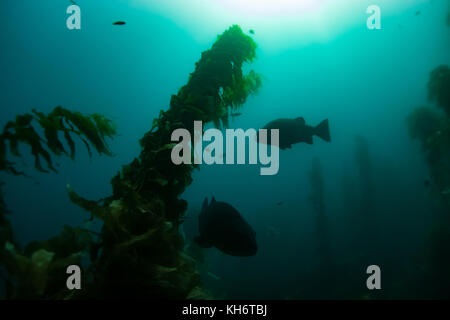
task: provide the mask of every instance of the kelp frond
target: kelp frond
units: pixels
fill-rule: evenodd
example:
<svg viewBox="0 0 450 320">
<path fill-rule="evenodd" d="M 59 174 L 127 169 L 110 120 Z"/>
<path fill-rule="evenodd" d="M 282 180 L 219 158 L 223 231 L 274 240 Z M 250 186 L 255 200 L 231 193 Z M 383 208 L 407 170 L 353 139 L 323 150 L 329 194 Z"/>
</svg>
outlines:
<svg viewBox="0 0 450 320">
<path fill-rule="evenodd" d="M 14 285 L 8 286 L 6 294 L 7 298 L 12 299 L 19 298 L 34 299 L 38 298 L 57 299 L 65 299 L 73 294 L 66 286 L 67 277 L 66 270 L 69 265 L 82 265 L 82 258 L 86 256 L 93 244 L 90 234 L 80 228 L 73 228 L 65 225 L 63 231 L 58 235 L 46 241 L 40 242 L 36 241 L 29 244 L 22 250 L 10 242 L 6 242 L 0 253 L 2 258 L 10 280 L 14 280 Z"/>
<path fill-rule="evenodd" d="M 4 171 L 16 175 L 24 174 L 15 168 L 14 162 L 7 159 L 7 142 L 9 145 L 9 153 L 17 157 L 21 156 L 19 149 L 19 143 L 27 145 L 31 148 L 31 152 L 35 160 L 35 168 L 42 172 L 57 171 L 55 170 L 50 152 L 58 156 L 64 154 L 70 156 L 73 160 L 75 156 L 75 143 L 72 136 L 79 137 L 86 147 L 91 156 L 91 145 L 100 154 L 111 155 L 105 140 L 106 137 L 112 138 L 116 132 L 114 124 L 109 120 L 99 114 L 86 115 L 68 110 L 58 106 L 51 112 L 47 114 L 33 110 L 31 114 L 17 115 L 15 121 L 9 121 L 5 126 L 0 136 L 0 171 Z M 42 128 L 44 137 L 41 137 L 36 129 L 38 127 Z M 69 151 L 64 146 L 63 141 L 67 144 Z M 41 159 L 45 160 L 45 166 L 42 165 Z M 62 141 L 60 134 L 65 138 Z"/>
<path fill-rule="evenodd" d="M 245 103 L 248 96 L 256 93 L 262 83 L 261 75 L 252 70 L 244 75 L 242 68 L 244 63 L 251 62 L 256 58 L 256 44 L 251 37 L 243 33 L 239 25 L 233 25 L 217 38 L 211 49 L 204 51 L 195 66 L 195 70 L 190 76 L 188 83 L 180 89 L 177 95 L 172 97 L 171 104 L 172 119 L 182 122 L 185 128 L 190 128 L 192 120 L 212 121 L 216 126 L 220 126 L 220 120 L 226 126 L 223 120 L 228 114 L 228 108 L 235 110 Z"/>
</svg>

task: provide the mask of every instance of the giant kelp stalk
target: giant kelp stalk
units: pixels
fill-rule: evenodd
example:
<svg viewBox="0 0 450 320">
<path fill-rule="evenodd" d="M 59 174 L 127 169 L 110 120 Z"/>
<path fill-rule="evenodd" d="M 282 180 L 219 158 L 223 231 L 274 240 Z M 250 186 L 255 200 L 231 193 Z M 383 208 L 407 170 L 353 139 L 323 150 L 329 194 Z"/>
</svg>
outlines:
<svg viewBox="0 0 450 320">
<path fill-rule="evenodd" d="M 183 241 L 177 227 L 182 223 L 187 204 L 179 197 L 192 180 L 191 175 L 195 165 L 174 165 L 171 160 L 171 134 L 175 129 L 186 128 L 193 134 L 193 121 L 198 120 L 226 126 L 229 109 L 235 109 L 242 105 L 250 94 L 255 93 L 261 83 L 259 75 L 252 71 L 245 75 L 242 70 L 243 64 L 252 61 L 255 57 L 256 44 L 251 38 L 243 33 L 239 26 L 234 25 L 219 36 L 211 48 L 203 53 L 188 81 L 177 93 L 171 97 L 169 110 L 161 112 L 158 118 L 153 121 L 153 128 L 141 139 L 142 153 L 131 163 L 123 167 L 120 173 L 112 179 L 113 195 L 100 203 L 83 199 L 69 188 L 69 194 L 73 202 L 84 208 L 105 223 L 97 246 L 103 250 L 90 256 L 94 261 L 92 266 L 93 280 L 87 291 L 90 297 L 189 298 L 198 297 L 199 277 L 195 269 L 195 263 L 183 251 Z"/>
<path fill-rule="evenodd" d="M 245 75 L 242 70 L 244 63 L 254 61 L 256 45 L 252 39 L 243 33 L 239 26 L 234 25 L 219 36 L 211 48 L 203 53 L 188 81 L 170 100 L 170 106 L 167 111 L 161 111 L 152 128 L 141 140 L 142 152 L 132 163 L 123 167 L 119 174 L 112 179 L 113 193 L 110 197 L 97 201 L 87 200 L 79 196 L 68 186 L 69 198 L 104 223 L 100 234 L 77 228 L 65 227 L 61 235 L 44 242 L 35 242 L 22 249 L 13 244 L 11 228 L 5 217 L 3 206 L 0 216 L 0 263 L 5 264 L 8 274 L 6 286 L 8 298 L 51 298 L 68 299 L 91 298 L 205 298 L 199 286 L 199 278 L 194 261 L 183 252 L 183 241 L 178 228 L 183 221 L 187 202 L 178 198 L 191 182 L 194 165 L 174 165 L 171 160 L 171 134 L 177 128 L 187 128 L 193 135 L 193 121 L 213 122 L 217 126 L 227 126 L 228 112 L 241 106 L 250 94 L 255 93 L 261 84 L 260 76 L 252 70 Z M 50 154 L 75 156 L 75 144 L 71 136 L 79 136 L 90 152 L 93 147 L 101 154 L 110 154 L 103 139 L 115 133 L 114 128 L 108 120 L 97 114 L 86 116 L 59 107 L 47 115 L 35 111 L 31 114 L 18 116 L 15 122 L 9 122 L 0 136 L 0 170 L 16 175 L 24 175 L 7 156 L 7 142 L 12 155 L 19 156 L 18 142 L 30 145 L 36 169 L 43 172 L 56 171 Z M 66 287 L 66 266 L 73 264 L 81 265 L 81 259 L 88 251 L 91 262 L 83 273 L 82 290 L 69 291 Z M 33 126 L 34 121 L 43 128 L 45 139 L 40 136 Z M 64 137 L 67 148 L 60 139 L 60 134 Z M 45 159 L 45 166 L 40 162 Z"/>
<path fill-rule="evenodd" d="M 315 211 L 316 223 L 316 234 L 318 238 L 317 245 L 318 243 L 318 249 L 320 256 L 320 261 L 321 265 L 326 265 L 330 264 L 331 260 L 330 237 L 326 214 L 326 210 L 324 196 L 324 182 L 322 165 L 319 159 L 315 158 L 312 165 L 312 169 L 310 173 L 311 191 L 311 202 Z"/>
<path fill-rule="evenodd" d="M 360 181 L 361 199 L 361 206 L 363 206 L 363 212 L 368 212 L 365 210 L 370 210 L 373 206 L 374 196 L 373 189 L 374 191 L 373 175 L 373 171 L 371 158 L 368 144 L 367 139 L 361 136 L 356 136 L 356 146 L 355 153 L 359 176 Z"/>
<path fill-rule="evenodd" d="M 351 259 L 355 259 L 355 252 L 346 249 L 354 247 L 358 243 L 360 226 L 359 205 L 356 200 L 356 195 L 359 194 L 355 177 L 348 170 L 344 170 L 341 178 L 340 185 L 340 191 L 339 196 L 341 204 L 339 212 L 342 212 L 343 223 L 337 226 L 339 236 L 338 239 L 341 244 L 337 250 L 343 250 L 339 255 L 342 261 L 349 258 Z"/>
<path fill-rule="evenodd" d="M 450 27 L 450 1 L 446 1 L 448 2 L 448 6 L 445 22 L 447 27 Z"/>
<path fill-rule="evenodd" d="M 345 217 L 348 221 L 346 224 L 345 232 L 347 233 L 353 234 L 355 230 L 355 220 L 357 213 L 357 205 L 355 202 L 355 195 L 357 192 L 356 183 L 354 178 L 349 171 L 344 171 L 340 183 L 340 198 L 342 199 L 341 204 L 342 204 L 341 211 L 345 213 Z M 347 238 L 348 241 L 353 241 L 353 239 Z"/>
<path fill-rule="evenodd" d="M 429 167 L 432 180 L 432 191 L 440 198 L 443 209 L 441 213 L 435 217 L 435 226 L 432 231 L 429 242 L 429 250 L 428 254 L 433 294 L 437 298 L 450 297 L 450 276 L 444 270 L 450 269 L 450 147 L 450 70 L 448 66 L 441 65 L 431 71 L 427 86 L 429 101 L 435 103 L 437 107 L 443 111 L 443 114 L 429 107 L 420 107 L 413 110 L 407 119 L 407 123 L 410 135 L 414 139 L 419 140 L 427 163 Z"/>
<path fill-rule="evenodd" d="M 447 90 L 450 86 L 450 70 L 449 66 L 445 65 L 440 65 L 431 71 L 429 80 L 427 85 L 428 91 L 428 98 L 431 102 L 435 102 L 438 107 L 444 110 L 448 118 L 450 115 L 450 92 Z"/>
<path fill-rule="evenodd" d="M 450 148 L 447 147 L 450 145 L 450 67 L 441 65 L 436 68 L 430 73 L 430 77 L 427 85 L 428 91 L 428 97 L 431 102 L 435 102 L 436 106 L 444 112 L 442 113 L 429 107 L 420 107 L 413 110 L 407 118 L 407 122 L 409 133 L 411 138 L 419 140 L 429 166 L 433 180 L 433 187 L 435 191 L 441 195 L 445 206 L 449 206 L 449 203 L 446 190 L 450 189 Z"/>
<path fill-rule="evenodd" d="M 48 114 L 36 111 L 16 116 L 15 121 L 8 121 L 0 135 L 0 170 L 9 174 L 29 176 L 16 168 L 13 158 L 21 156 L 20 145 L 26 145 L 33 155 L 36 169 L 45 173 L 56 172 L 53 163 L 52 156 L 69 155 L 71 159 L 75 157 L 76 144 L 74 139 L 79 138 L 84 144 L 91 156 L 93 148 L 100 154 L 111 155 L 104 138 L 112 138 L 115 133 L 115 126 L 100 114 L 84 115 L 78 112 L 73 112 L 58 106 Z M 2 276 L 0 280 L 3 280 L 7 298 L 64 298 L 68 293 L 64 291 L 66 278 L 65 270 L 68 265 L 75 264 L 81 265 L 81 260 L 91 241 L 90 235 L 80 228 L 65 227 L 62 233 L 54 238 L 44 242 L 32 242 L 24 248 L 20 248 L 14 241 L 12 228 L 6 216 L 8 212 L 0 189 L 0 272 L 6 270 L 7 274 Z"/>
<path fill-rule="evenodd" d="M 446 24 L 449 28 L 450 26 L 450 7 L 447 13 L 446 20 Z"/>
<path fill-rule="evenodd" d="M 330 235 L 329 227 L 327 219 L 324 195 L 324 182 L 322 165 L 319 159 L 315 158 L 312 165 L 312 169 L 310 173 L 311 191 L 311 201 L 315 212 L 316 228 L 315 232 L 316 236 L 317 250 L 318 261 L 319 265 L 317 270 L 321 278 L 321 285 L 319 291 L 329 296 L 333 296 L 335 274 L 333 256 L 332 258 Z"/>
<path fill-rule="evenodd" d="M 13 243 L 13 239 L 12 228 L 6 216 L 8 212 L 4 201 L 2 188 L 4 183 L 0 183 L 0 247 L 0 267 L 1 267 L 5 260 L 4 251 L 2 250 L 7 242 L 12 243 Z"/>
<path fill-rule="evenodd" d="M 377 255 L 377 248 L 379 248 L 378 240 L 378 230 L 376 213 L 374 206 L 375 206 L 373 172 L 373 166 L 367 139 L 361 136 L 356 136 L 356 146 L 355 150 L 356 164 L 358 169 L 360 197 L 358 204 L 358 215 L 357 220 L 358 229 L 357 233 L 358 243 L 360 246 L 358 250 L 361 258 L 367 262 Z"/>
</svg>

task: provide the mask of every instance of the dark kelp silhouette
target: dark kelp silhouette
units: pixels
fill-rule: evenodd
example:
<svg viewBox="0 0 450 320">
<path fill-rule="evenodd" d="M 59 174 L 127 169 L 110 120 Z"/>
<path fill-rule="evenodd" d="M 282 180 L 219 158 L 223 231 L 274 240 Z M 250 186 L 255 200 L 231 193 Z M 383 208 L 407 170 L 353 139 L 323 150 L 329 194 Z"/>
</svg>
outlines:
<svg viewBox="0 0 450 320">
<path fill-rule="evenodd" d="M 450 145 L 450 70 L 448 66 L 440 65 L 431 72 L 427 87 L 430 102 L 435 102 L 437 107 L 441 109 L 441 113 L 429 107 L 420 107 L 413 110 L 407 118 L 409 133 L 412 138 L 420 141 L 425 158 L 430 170 L 431 178 L 430 184 L 432 192 L 441 200 L 442 210 L 434 219 L 434 225 L 428 241 L 428 251 L 425 258 L 428 262 L 428 274 L 433 284 L 430 295 L 436 298 L 449 298 L 450 276 L 442 270 L 450 269 L 450 192 Z"/>
<path fill-rule="evenodd" d="M 87 200 L 77 194 L 68 186 L 67 190 L 72 201 L 105 223 L 95 243 L 90 236 L 75 244 L 65 243 L 78 235 L 84 234 L 82 229 L 66 228 L 62 236 L 43 243 L 35 243 L 23 253 L 9 241 L 0 251 L 7 256 L 8 274 L 16 276 L 18 287 L 8 283 L 10 297 L 16 298 L 27 297 L 76 299 L 93 298 L 150 298 L 195 299 L 208 297 L 201 288 L 200 279 L 194 260 L 183 252 L 183 241 L 178 228 L 183 221 L 187 203 L 179 197 L 192 180 L 191 175 L 196 165 L 174 165 L 171 160 L 171 135 L 174 129 L 183 128 L 193 131 L 193 121 L 213 122 L 217 126 L 228 126 L 228 111 L 237 111 L 250 94 L 256 93 L 261 84 L 261 76 L 254 71 L 244 74 L 242 70 L 243 64 L 255 60 L 256 44 L 250 36 L 244 34 L 239 26 L 233 25 L 217 38 L 211 49 L 203 52 L 186 84 L 171 98 L 169 110 L 160 112 L 151 129 L 140 141 L 142 148 L 141 154 L 128 165 L 123 166 L 122 170 L 112 179 L 113 195 L 99 201 Z M 54 117 L 42 117 L 36 112 L 33 117 L 49 128 L 46 136 L 48 148 L 55 154 L 68 153 L 56 137 L 54 132 L 75 133 L 88 141 L 98 152 L 108 154 L 103 138 L 111 136 L 114 132 L 105 119 L 97 115 L 87 119 L 81 119 L 66 111 L 57 111 Z M 66 290 L 65 280 L 53 275 L 56 266 L 68 265 L 60 262 L 59 257 L 69 258 L 89 250 L 91 261 L 82 290 Z M 35 147 L 33 154 L 38 159 L 44 158 L 49 169 L 54 170 L 51 159 L 30 128 L 24 138 L 18 139 Z M 2 156 L 1 169 L 15 174 L 15 167 Z M 19 128 L 28 127 L 28 117 L 19 119 Z M 36 168 L 40 170 L 45 170 L 37 159 Z M 67 118 L 73 127 L 64 125 Z M 65 138 L 68 145 L 73 146 L 69 139 Z M 34 276 L 27 277 L 23 270 Z M 5 138 L 1 140 L 4 147 Z M 59 117 L 64 119 L 58 122 Z"/>
<path fill-rule="evenodd" d="M 324 179 L 322 165 L 319 159 L 315 158 L 312 164 L 312 168 L 310 173 L 311 193 L 311 202 L 313 206 L 315 218 L 315 234 L 317 246 L 316 249 L 316 256 L 319 257 L 317 270 L 321 275 L 321 286 L 316 293 L 316 297 L 325 298 L 333 297 L 334 293 L 335 277 L 335 265 L 332 253 L 330 233 L 325 204 Z"/>
<path fill-rule="evenodd" d="M 70 111 L 61 107 L 56 107 L 53 111 L 47 114 L 33 110 L 31 114 L 17 115 L 15 121 L 8 121 L 0 135 L 0 170 L 10 174 L 29 176 L 23 172 L 17 170 L 11 156 L 20 157 L 19 148 L 20 144 L 28 145 L 35 160 L 35 169 L 47 173 L 57 171 L 53 166 L 52 154 L 57 156 L 66 155 L 74 159 L 75 155 L 75 143 L 74 138 L 79 137 L 83 142 L 91 155 L 91 146 L 100 154 L 111 155 L 105 141 L 106 137 L 112 138 L 115 134 L 115 128 L 112 122 L 99 114 L 87 115 Z M 65 226 L 61 234 L 45 242 L 33 242 L 22 249 L 14 241 L 12 228 L 6 216 L 7 210 L 0 192 L 0 265 L 4 264 L 7 274 L 5 278 L 6 298 L 12 299 L 17 298 L 47 298 L 60 299 L 68 297 L 66 292 L 60 290 L 65 287 L 66 277 L 65 273 L 67 266 L 74 264 L 80 265 L 83 252 L 87 250 L 91 242 L 91 234 L 79 228 L 73 228 Z M 41 163 L 41 158 L 45 160 L 45 168 Z M 38 134 L 43 131 L 43 138 Z M 60 134 L 65 138 L 60 141 Z M 69 150 L 64 147 L 64 140 Z"/>
<path fill-rule="evenodd" d="M 369 144 L 366 138 L 362 136 L 356 136 L 355 153 L 356 164 L 358 169 L 359 188 L 358 215 L 356 223 L 359 225 L 359 232 L 357 241 L 360 246 L 359 251 L 364 264 L 370 265 L 370 261 L 379 255 L 377 243 L 379 242 L 380 228 L 378 220 L 379 215 L 376 211 L 374 172 L 372 155 L 371 154 Z"/>
<path fill-rule="evenodd" d="M 445 196 L 445 192 L 450 186 L 450 150 L 448 147 L 450 144 L 450 68 L 447 66 L 439 66 L 430 73 L 430 78 L 428 84 L 428 97 L 431 102 L 435 102 L 437 107 L 441 109 L 443 113 L 438 112 L 430 107 L 420 107 L 413 110 L 407 118 L 407 122 L 409 133 L 412 138 L 420 141 L 431 171 L 433 188 L 439 193 L 443 195 L 444 202 L 448 205 L 448 197 Z"/>
<path fill-rule="evenodd" d="M 112 179 L 113 195 L 100 203 L 84 200 L 69 189 L 69 193 L 73 201 L 104 221 L 104 227 L 102 231 L 102 254 L 96 259 L 93 285 L 96 289 L 89 293 L 103 297 L 191 298 L 201 296 L 200 279 L 195 267 L 194 261 L 183 252 L 183 240 L 177 228 L 183 221 L 187 203 L 178 197 L 192 181 L 191 174 L 195 165 L 174 165 L 171 160 L 171 134 L 175 129 L 184 128 L 193 132 L 193 121 L 214 122 L 216 126 L 227 125 L 228 109 L 235 110 L 244 103 L 249 95 L 256 92 L 261 83 L 259 75 L 251 70 L 246 76 L 242 71 L 242 67 L 245 62 L 251 62 L 255 57 L 256 44 L 251 38 L 243 33 L 239 26 L 234 25 L 219 36 L 211 49 L 203 52 L 188 80 L 187 84 L 171 97 L 170 106 L 167 111 L 161 111 L 159 117 L 154 120 L 152 129 L 141 139 L 142 153 L 132 163 L 123 167 L 121 172 Z"/>
<path fill-rule="evenodd" d="M 436 103 L 438 107 L 443 109 L 447 116 L 450 116 L 450 93 L 448 88 L 450 88 L 450 70 L 449 66 L 444 65 L 440 65 L 431 72 L 429 81 L 427 85 L 428 91 L 428 96 L 429 100 Z"/>
</svg>

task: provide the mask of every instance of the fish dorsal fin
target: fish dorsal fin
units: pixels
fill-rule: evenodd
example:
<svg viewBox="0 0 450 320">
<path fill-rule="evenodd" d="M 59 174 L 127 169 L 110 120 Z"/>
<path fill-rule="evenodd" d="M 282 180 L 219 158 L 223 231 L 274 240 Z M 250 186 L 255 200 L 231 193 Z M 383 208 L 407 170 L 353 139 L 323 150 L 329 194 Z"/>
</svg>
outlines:
<svg viewBox="0 0 450 320">
<path fill-rule="evenodd" d="M 302 122 L 300 123 L 305 124 L 305 119 L 302 117 L 297 117 L 296 120 Z"/>
</svg>

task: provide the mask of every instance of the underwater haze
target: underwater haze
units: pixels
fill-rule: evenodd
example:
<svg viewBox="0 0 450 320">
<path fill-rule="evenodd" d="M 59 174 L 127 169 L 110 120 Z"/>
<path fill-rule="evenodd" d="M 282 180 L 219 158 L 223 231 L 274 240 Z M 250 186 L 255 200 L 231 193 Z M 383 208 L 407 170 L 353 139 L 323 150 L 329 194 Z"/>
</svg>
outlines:
<svg viewBox="0 0 450 320">
<path fill-rule="evenodd" d="M 104 258 L 114 248 L 134 245 L 135 238 L 127 238 L 126 245 L 105 245 L 120 232 L 120 223 L 130 223 L 124 216 L 113 223 L 107 214 L 146 211 L 158 216 L 158 208 L 164 208 L 164 217 L 154 223 L 156 235 L 165 223 L 174 229 L 131 252 L 133 260 L 152 251 L 151 259 L 168 273 L 180 292 L 192 292 L 188 282 L 210 299 L 441 299 L 450 297 L 449 255 L 450 251 L 450 153 L 445 153 L 450 143 L 448 95 L 450 55 L 450 0 L 299 1 L 139 0 L 57 0 L 24 1 L 2 0 L 0 6 L 1 43 L 0 60 L 0 128 L 22 114 L 33 114 L 32 109 L 49 115 L 56 106 L 85 115 L 100 114 L 113 122 L 116 132 L 110 136 L 94 121 L 111 155 L 79 128 L 79 133 L 54 125 L 73 134 L 76 152 L 73 159 L 63 152 L 52 156 L 55 171 L 36 170 L 34 144 L 19 139 L 20 156 L 6 151 L 7 162 L 0 158 L 0 176 L 5 212 L 0 211 L 0 230 L 15 231 L 12 239 L 0 232 L 0 244 L 5 248 L 0 255 L 0 294 L 5 297 L 60 298 L 65 294 L 48 293 L 56 287 L 46 279 L 8 294 L 9 278 L 20 284 L 20 276 L 8 261 L 19 255 L 29 258 L 32 270 L 34 258 L 45 257 L 47 269 L 35 273 L 50 276 L 52 262 L 60 256 L 49 243 L 35 248 L 26 245 L 58 236 L 64 225 L 79 229 L 73 237 L 84 238 L 84 231 L 95 239 L 83 252 L 83 268 L 98 264 L 99 275 L 121 274 L 105 268 L 126 258 Z M 248 58 L 242 68 L 246 75 L 251 69 L 261 75 L 261 87 L 245 96 L 243 105 L 231 105 L 228 128 L 257 129 L 278 118 L 303 118 L 311 127 L 328 118 L 331 143 L 314 136 L 312 144 L 296 143 L 289 149 L 279 150 L 279 169 L 276 175 L 260 175 L 261 164 L 200 164 L 181 188 L 174 188 L 183 175 L 174 169 L 157 175 L 161 185 L 157 187 L 145 181 L 154 166 L 144 162 L 151 149 L 156 152 L 152 119 L 170 119 L 176 95 L 184 97 L 180 89 L 189 82 L 203 51 L 211 49 L 221 33 L 238 24 L 246 42 L 257 43 L 255 60 Z M 234 207 L 255 232 L 258 251 L 252 256 L 232 256 L 214 247 L 200 248 L 194 239 L 199 235 L 199 217 L 204 199 L 213 197 Z M 422 105 L 436 113 L 437 123 L 424 139 L 414 112 Z M 81 29 L 69 30 L 66 24 L 68 6 L 77 5 L 81 10 Z M 381 28 L 370 30 L 367 25 L 369 5 L 378 5 L 381 10 Z M 368 290 L 369 265 L 380 266 L 382 289 Z M 75 199 L 71 189 L 84 198 L 97 201 L 108 213 Z M 52 151 L 44 122 L 33 127 Z M 176 299 L 189 297 L 174 289 L 160 292 Z M 3 130 L 0 136 L 6 150 L 14 142 Z M 94 274 L 98 287 L 110 288 L 104 279 Z M 156 285 L 143 297 L 157 297 L 159 292 Z M 8 170 L 8 160 L 26 177 Z M 129 198 L 129 182 L 135 179 L 134 196 Z M 67 152 L 71 148 L 60 131 L 59 136 Z M 134 291 L 135 280 L 120 285 Z M 440 66 L 448 66 L 436 77 L 431 73 Z M 93 242 L 100 248 L 98 255 L 92 255 Z M 212 117 L 205 128 L 212 128 L 217 117 Z M 147 230 L 131 231 L 126 234 L 146 234 Z M 141 154 L 140 166 L 130 164 Z M 164 257 L 169 251 L 183 258 Z M 131 210 L 130 198 L 139 203 Z M 447 134 L 449 140 L 435 138 Z M 85 134 L 85 141 L 75 138 Z"/>
</svg>

